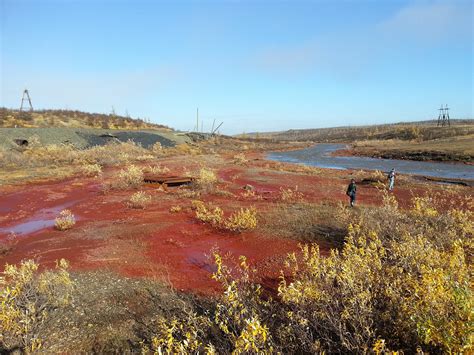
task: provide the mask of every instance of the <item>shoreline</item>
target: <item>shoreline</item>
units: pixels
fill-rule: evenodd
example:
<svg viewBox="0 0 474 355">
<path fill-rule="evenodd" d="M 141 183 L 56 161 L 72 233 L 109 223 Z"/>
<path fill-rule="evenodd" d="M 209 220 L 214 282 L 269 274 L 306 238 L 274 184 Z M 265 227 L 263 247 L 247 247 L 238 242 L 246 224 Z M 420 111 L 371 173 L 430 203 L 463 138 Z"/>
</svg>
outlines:
<svg viewBox="0 0 474 355">
<path fill-rule="evenodd" d="M 427 174 L 405 173 L 399 173 L 398 174 L 412 177 L 415 179 L 427 182 L 443 183 L 448 184 L 462 185 L 463 186 L 474 187 L 474 179 L 465 178 L 432 176 Z M 298 162 L 281 161 L 277 159 L 270 159 L 269 154 L 277 152 L 285 152 L 289 151 L 302 150 L 302 149 L 284 149 L 280 150 L 276 150 L 261 152 L 258 157 L 270 162 L 278 162 L 288 164 L 301 165 L 307 167 L 326 170 L 366 171 L 375 171 L 374 169 L 366 168 L 354 168 L 344 167 L 338 168 L 322 167 L 309 164 L 302 161 Z M 471 166 L 474 164 L 452 161 L 436 161 L 401 159 L 385 158 L 354 154 L 352 149 L 339 149 L 329 153 L 329 156 L 334 157 L 362 157 L 376 159 L 397 160 L 426 163 L 424 162 L 445 164 L 448 163 L 453 165 L 462 166 L 466 165 Z M 316 143 L 308 147 L 309 148 L 324 143 Z"/>
</svg>

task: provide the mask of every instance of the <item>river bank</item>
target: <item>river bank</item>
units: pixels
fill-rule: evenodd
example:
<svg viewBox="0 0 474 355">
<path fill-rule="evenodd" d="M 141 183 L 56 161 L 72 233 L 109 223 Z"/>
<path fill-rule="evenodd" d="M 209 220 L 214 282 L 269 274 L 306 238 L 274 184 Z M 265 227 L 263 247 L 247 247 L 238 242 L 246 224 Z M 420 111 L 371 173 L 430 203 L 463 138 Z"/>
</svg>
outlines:
<svg viewBox="0 0 474 355">
<path fill-rule="evenodd" d="M 393 168 L 400 173 L 425 176 L 437 178 L 470 180 L 474 180 L 474 166 L 465 164 L 456 164 L 446 163 L 395 159 L 373 158 L 369 157 L 340 155 L 347 151 L 347 146 L 343 144 L 319 144 L 312 147 L 305 149 L 286 152 L 272 152 L 267 155 L 268 159 L 284 162 L 298 163 L 321 168 L 378 170 L 383 172 L 387 172 Z"/>
</svg>

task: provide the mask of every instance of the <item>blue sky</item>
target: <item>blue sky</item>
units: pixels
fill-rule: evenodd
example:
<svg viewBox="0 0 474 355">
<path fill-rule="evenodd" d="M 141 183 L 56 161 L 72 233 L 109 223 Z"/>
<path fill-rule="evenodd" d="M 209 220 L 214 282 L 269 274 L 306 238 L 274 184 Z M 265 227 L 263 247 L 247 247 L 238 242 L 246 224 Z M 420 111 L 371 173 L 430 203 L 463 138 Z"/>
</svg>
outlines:
<svg viewBox="0 0 474 355">
<path fill-rule="evenodd" d="M 80 0 L 44 1 L 0 0 L 1 80 L 0 105 L 18 109 L 23 89 L 29 88 L 35 108 L 64 108 L 109 114 L 113 106 L 117 113 L 144 118 L 179 129 L 193 129 L 197 106 L 206 130 L 210 129 L 213 120 L 224 121 L 222 132 L 231 134 L 245 132 L 371 124 L 435 118 L 440 104 L 450 104 L 452 118 L 473 118 L 473 6 L 471 1 L 296 1 L 130 1 Z"/>
</svg>

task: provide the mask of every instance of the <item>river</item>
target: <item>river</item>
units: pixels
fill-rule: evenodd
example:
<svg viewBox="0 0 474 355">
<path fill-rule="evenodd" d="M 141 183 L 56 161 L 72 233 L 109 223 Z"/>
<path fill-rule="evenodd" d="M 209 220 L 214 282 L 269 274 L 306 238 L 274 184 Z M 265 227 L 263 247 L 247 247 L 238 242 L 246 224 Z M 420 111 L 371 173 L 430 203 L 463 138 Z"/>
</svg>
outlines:
<svg viewBox="0 0 474 355">
<path fill-rule="evenodd" d="M 365 157 L 351 156 L 331 156 L 334 151 L 347 148 L 345 144 L 318 144 L 312 147 L 300 150 L 281 152 L 272 152 L 267 155 L 267 158 L 282 162 L 298 163 L 321 168 L 379 170 L 383 172 L 387 172 L 394 168 L 399 173 L 427 176 L 442 178 L 463 179 L 474 180 L 474 166 L 460 163 L 445 163 L 388 159 L 381 159 Z"/>
</svg>

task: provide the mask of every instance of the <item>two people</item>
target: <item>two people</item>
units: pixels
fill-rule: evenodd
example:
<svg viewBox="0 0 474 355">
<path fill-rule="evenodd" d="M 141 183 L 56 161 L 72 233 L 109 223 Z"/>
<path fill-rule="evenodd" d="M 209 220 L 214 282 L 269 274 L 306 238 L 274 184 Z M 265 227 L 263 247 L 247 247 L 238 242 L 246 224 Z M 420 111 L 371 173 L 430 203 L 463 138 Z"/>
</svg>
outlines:
<svg viewBox="0 0 474 355">
<path fill-rule="evenodd" d="M 353 208 L 356 200 L 356 195 L 357 187 L 354 179 L 351 179 L 351 181 L 347 188 L 346 195 L 349 196 L 350 200 L 350 206 Z M 388 176 L 389 184 L 389 191 L 393 191 L 395 179 L 395 169 L 393 169 L 389 172 Z"/>
</svg>

